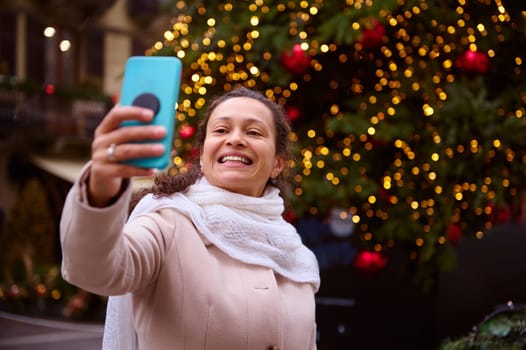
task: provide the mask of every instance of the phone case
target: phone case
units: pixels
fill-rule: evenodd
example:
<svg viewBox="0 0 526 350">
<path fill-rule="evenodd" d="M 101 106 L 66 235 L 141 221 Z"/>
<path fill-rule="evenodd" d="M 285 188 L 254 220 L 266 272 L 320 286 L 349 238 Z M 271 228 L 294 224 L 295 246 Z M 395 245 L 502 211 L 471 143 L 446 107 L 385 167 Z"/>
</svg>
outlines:
<svg viewBox="0 0 526 350">
<path fill-rule="evenodd" d="M 139 158 L 127 160 L 123 163 L 145 168 L 165 169 L 169 165 L 175 125 L 175 116 L 181 81 L 182 63 L 178 58 L 165 56 L 135 56 L 128 58 L 126 63 L 120 98 L 120 104 L 124 106 L 136 105 L 153 109 L 155 114 L 154 118 L 149 124 L 165 126 L 167 133 L 163 140 L 145 141 L 146 142 L 162 142 L 165 148 L 164 155 L 157 157 Z M 122 127 L 144 124 L 137 121 L 127 121 L 122 123 Z"/>
</svg>

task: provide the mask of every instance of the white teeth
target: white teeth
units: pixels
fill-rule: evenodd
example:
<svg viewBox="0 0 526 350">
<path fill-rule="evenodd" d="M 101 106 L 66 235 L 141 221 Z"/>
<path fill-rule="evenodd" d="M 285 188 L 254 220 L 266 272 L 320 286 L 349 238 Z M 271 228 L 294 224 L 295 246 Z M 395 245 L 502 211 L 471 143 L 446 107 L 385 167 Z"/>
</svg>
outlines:
<svg viewBox="0 0 526 350">
<path fill-rule="evenodd" d="M 236 156 L 230 155 L 229 156 L 225 156 L 221 158 L 221 162 L 232 161 L 242 162 L 242 163 L 246 164 L 250 164 L 250 160 L 246 158 L 240 156 Z"/>
</svg>

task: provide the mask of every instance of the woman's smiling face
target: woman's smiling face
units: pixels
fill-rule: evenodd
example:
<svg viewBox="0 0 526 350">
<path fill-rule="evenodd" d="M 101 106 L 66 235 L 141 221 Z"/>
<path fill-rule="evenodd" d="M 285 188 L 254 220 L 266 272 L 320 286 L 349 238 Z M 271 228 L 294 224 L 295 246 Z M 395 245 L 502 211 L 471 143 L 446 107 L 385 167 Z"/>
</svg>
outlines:
<svg viewBox="0 0 526 350">
<path fill-rule="evenodd" d="M 201 170 L 210 184 L 233 192 L 253 196 L 261 196 L 269 179 L 277 177 L 282 170 L 285 162 L 283 158 L 276 155 L 276 131 L 272 112 L 262 103 L 250 97 L 235 97 L 226 100 L 217 106 L 211 114 L 206 127 L 206 134 L 200 158 Z"/>
</svg>

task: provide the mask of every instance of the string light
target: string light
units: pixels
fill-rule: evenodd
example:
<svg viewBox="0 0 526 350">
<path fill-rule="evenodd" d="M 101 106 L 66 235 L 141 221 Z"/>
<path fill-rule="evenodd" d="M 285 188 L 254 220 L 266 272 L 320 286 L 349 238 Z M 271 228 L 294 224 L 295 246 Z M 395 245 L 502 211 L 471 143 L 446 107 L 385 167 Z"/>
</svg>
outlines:
<svg viewBox="0 0 526 350">
<path fill-rule="evenodd" d="M 285 106 L 291 101 L 318 102 L 301 100 L 309 84 L 318 84 L 315 90 L 327 92 L 327 96 L 316 96 L 316 100 L 332 99 L 319 114 L 309 117 L 317 120 L 317 127 L 298 124 L 293 138 L 300 148 L 298 160 L 292 164 L 298 207 L 313 215 L 328 209 L 325 202 L 317 204 L 316 195 L 308 192 L 325 189 L 342 191 L 341 197 L 352 202 L 342 205 L 355 207 L 353 222 L 362 224 L 356 227 L 360 238 L 381 250 L 388 246 L 378 235 L 384 222 L 393 219 L 392 208 L 408 208 L 421 236 L 411 238 L 416 250 L 430 244 L 444 245 L 447 241 L 446 228 L 449 219 L 463 227 L 489 216 L 485 205 L 507 193 L 518 193 L 513 175 L 494 172 L 476 174 L 479 169 L 466 169 L 465 173 L 453 174 L 447 163 L 467 162 L 474 157 L 490 160 L 504 159 L 512 168 L 517 161 L 525 165 L 526 155 L 507 144 L 501 135 L 471 135 L 465 129 L 452 138 L 451 127 L 445 121 L 448 105 L 459 102 L 458 91 L 452 90 L 462 80 L 455 59 L 463 49 L 480 50 L 495 60 L 498 44 L 506 39 L 502 27 L 511 24 L 512 18 L 501 1 L 473 1 L 487 10 L 485 17 L 470 16 L 470 2 L 458 0 L 451 19 L 433 17 L 430 5 L 423 1 L 399 11 L 405 2 L 379 9 L 379 0 L 345 0 L 340 14 L 332 14 L 331 21 L 341 20 L 343 30 L 333 37 L 323 37 L 317 20 L 329 5 L 322 0 L 279 2 L 273 9 L 260 0 L 248 3 L 226 2 L 219 4 L 220 11 L 181 1 L 175 3 L 179 14 L 173 18 L 171 28 L 163 33 L 163 40 L 153 45 L 148 54 L 172 53 L 185 60 L 187 66 L 177 113 L 178 121 L 194 124 L 212 97 L 212 91 L 227 91 L 239 84 L 263 90 L 266 96 Z M 305 74 L 282 77 L 278 74 L 279 55 L 286 47 L 276 47 L 277 29 L 282 32 L 312 57 L 311 70 Z M 372 17 L 381 18 L 390 34 L 388 40 L 383 35 L 374 50 L 366 50 L 367 43 L 360 36 L 370 23 Z M 192 140 L 176 141 L 173 174 L 187 168 L 185 153 Z M 500 112 L 502 120 L 509 115 L 513 120 L 524 121 L 526 96 L 523 92 L 520 105 Z M 524 57 L 514 56 L 509 63 L 517 77 L 522 74 Z M 383 156 L 390 156 L 380 174 L 375 174 L 374 162 Z M 409 132 L 413 124 L 418 124 L 417 133 Z M 247 15 L 231 20 L 239 12 Z M 339 76 L 338 67 L 344 72 L 348 76 Z M 484 222 L 485 228 L 491 227 L 491 222 Z M 477 228 L 476 237 L 484 237 Z M 483 181 L 476 180 L 479 175 L 485 176 Z M 486 47 L 490 39 L 494 48 Z M 326 81 L 318 77 L 331 75 Z M 409 258 L 418 259 L 412 251 Z M 426 31 L 414 29 L 426 26 Z"/>
</svg>

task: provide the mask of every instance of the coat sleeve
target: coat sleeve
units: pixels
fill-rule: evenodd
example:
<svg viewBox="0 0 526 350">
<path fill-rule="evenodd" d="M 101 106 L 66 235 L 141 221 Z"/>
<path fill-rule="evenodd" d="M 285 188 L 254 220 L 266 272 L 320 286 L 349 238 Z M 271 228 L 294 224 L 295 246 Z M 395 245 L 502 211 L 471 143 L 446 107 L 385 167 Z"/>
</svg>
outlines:
<svg viewBox="0 0 526 350">
<path fill-rule="evenodd" d="M 116 295 L 132 292 L 150 283 L 158 272 L 164 253 L 166 244 L 158 224 L 155 220 L 155 214 L 139 217 L 132 223 L 126 224 L 128 213 L 128 207 L 132 192 L 132 186 L 128 185 L 126 189 L 118 199 L 112 205 L 102 208 L 91 207 L 87 201 L 86 181 L 89 173 L 90 164 L 87 164 L 78 180 L 74 184 L 67 196 L 60 221 L 60 236 L 63 257 L 61 267 L 63 276 L 65 280 L 83 289 L 99 295 Z"/>
</svg>

